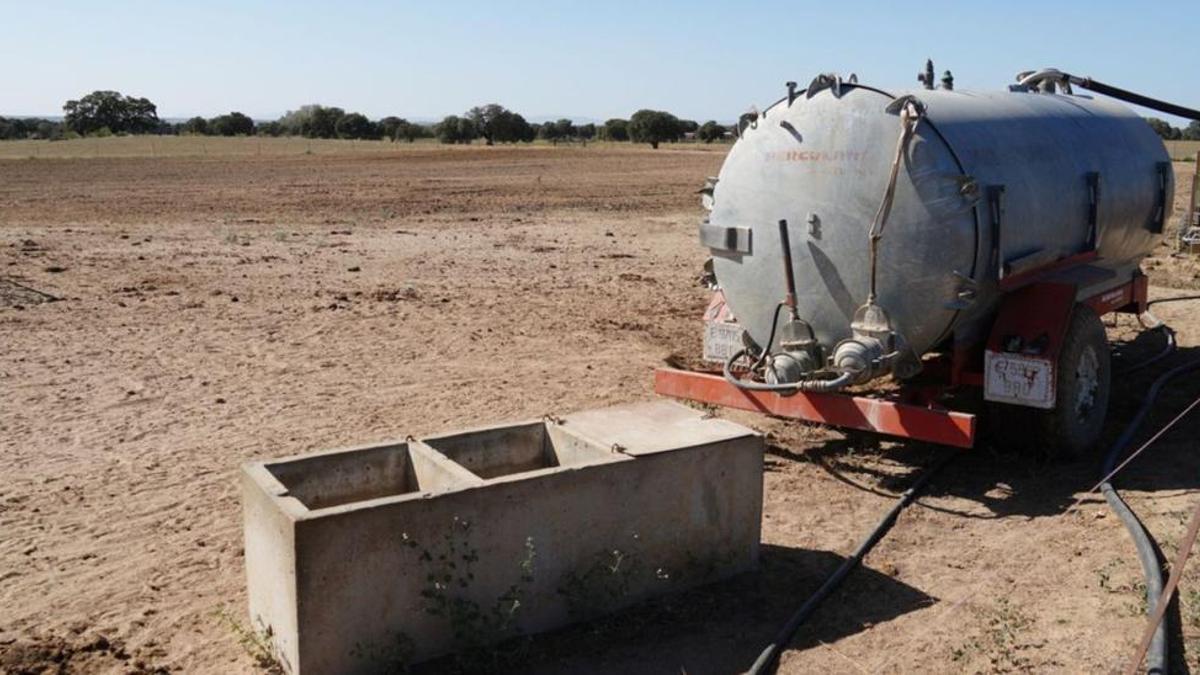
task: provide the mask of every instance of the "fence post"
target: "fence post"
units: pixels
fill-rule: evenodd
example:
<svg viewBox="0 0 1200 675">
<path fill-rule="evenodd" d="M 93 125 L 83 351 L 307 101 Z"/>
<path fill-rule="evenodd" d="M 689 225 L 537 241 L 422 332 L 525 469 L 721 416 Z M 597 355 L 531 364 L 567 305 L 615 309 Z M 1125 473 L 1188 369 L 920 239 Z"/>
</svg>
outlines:
<svg viewBox="0 0 1200 675">
<path fill-rule="evenodd" d="M 1200 151 L 1197 151 L 1193 164 L 1193 180 L 1190 195 L 1185 228 L 1195 227 L 1197 225 L 1196 220 L 1197 194 L 1200 189 L 1200 185 L 1196 184 L 1200 181 Z"/>
</svg>

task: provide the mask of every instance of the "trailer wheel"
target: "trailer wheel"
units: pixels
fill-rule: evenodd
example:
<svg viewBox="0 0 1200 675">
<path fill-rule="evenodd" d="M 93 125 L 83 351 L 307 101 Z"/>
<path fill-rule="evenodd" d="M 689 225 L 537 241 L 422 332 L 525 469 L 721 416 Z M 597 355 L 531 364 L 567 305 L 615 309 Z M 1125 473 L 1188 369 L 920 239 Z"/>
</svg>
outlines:
<svg viewBox="0 0 1200 675">
<path fill-rule="evenodd" d="M 1043 426 L 1048 444 L 1047 451 L 1051 456 L 1076 457 L 1095 446 L 1101 436 L 1108 408 L 1111 380 L 1111 357 L 1104 325 L 1092 309 L 1078 304 L 1073 313 L 1066 337 L 1059 355 L 1056 407 L 1044 414 Z"/>
<path fill-rule="evenodd" d="M 1077 305 L 1074 309 L 1057 363 L 1056 402 L 1054 409 L 1043 410 L 1006 404 L 991 404 L 990 414 L 993 430 L 1002 448 L 1038 452 L 1050 458 L 1074 459 L 1095 446 L 1101 436 L 1109 402 L 1111 370 L 1111 359 L 1104 326 L 1093 310 L 1083 305 Z"/>
</svg>

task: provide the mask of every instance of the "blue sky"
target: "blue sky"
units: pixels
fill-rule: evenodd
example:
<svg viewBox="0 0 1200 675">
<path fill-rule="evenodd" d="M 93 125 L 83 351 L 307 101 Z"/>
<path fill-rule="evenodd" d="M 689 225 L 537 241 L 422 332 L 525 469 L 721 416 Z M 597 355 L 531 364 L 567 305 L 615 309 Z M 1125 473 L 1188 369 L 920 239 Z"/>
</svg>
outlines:
<svg viewBox="0 0 1200 675">
<path fill-rule="evenodd" d="M 209 116 L 234 110 L 269 119 L 308 102 L 336 105 L 373 116 L 440 117 L 480 103 L 499 102 L 528 116 L 624 117 L 640 107 L 663 108 L 686 118 L 731 120 L 754 103 L 761 107 L 782 95 L 785 80 L 806 82 L 819 72 L 857 73 L 864 82 L 892 88 L 916 86 L 915 75 L 930 55 L 940 70 L 953 69 L 959 89 L 993 89 L 1008 85 L 1016 71 L 1050 65 L 1200 109 L 1200 27 L 1195 2 L 986 2 L 707 2 L 545 2 L 460 0 L 456 2 L 314 2 L 298 1 L 108 2 L 0 0 L 0 58 L 7 68 L 0 86 L 0 114 L 60 114 L 63 101 L 104 87 L 151 98 L 163 117 Z"/>
</svg>

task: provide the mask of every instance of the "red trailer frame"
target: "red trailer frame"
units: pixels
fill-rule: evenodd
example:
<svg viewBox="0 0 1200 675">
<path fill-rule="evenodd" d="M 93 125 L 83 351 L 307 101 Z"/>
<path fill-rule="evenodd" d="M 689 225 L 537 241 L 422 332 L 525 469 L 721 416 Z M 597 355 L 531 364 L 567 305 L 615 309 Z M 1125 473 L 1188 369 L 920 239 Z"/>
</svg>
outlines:
<svg viewBox="0 0 1200 675">
<path fill-rule="evenodd" d="M 998 284 L 1004 295 L 987 340 L 954 348 L 952 352 L 925 361 L 925 369 L 918 377 L 893 392 L 870 395 L 800 392 L 792 394 L 744 390 L 726 381 L 720 373 L 661 368 L 655 372 L 655 393 L 671 397 L 806 421 L 965 448 L 973 447 L 976 435 L 976 415 L 952 410 L 938 403 L 944 395 L 959 387 L 984 387 L 986 364 L 1016 351 L 1012 345 L 1023 345 L 1021 358 L 1049 363 L 1051 376 L 1057 366 L 1057 356 L 1076 303 L 1088 306 L 1100 316 L 1115 312 L 1143 314 L 1147 308 L 1148 279 L 1139 269 L 1128 282 L 1080 299 L 1079 288 L 1092 286 L 1098 276 L 1113 276 L 1113 272 L 1089 265 L 1098 258 L 1094 251 L 1063 259 L 1041 268 L 1006 277 Z"/>
</svg>

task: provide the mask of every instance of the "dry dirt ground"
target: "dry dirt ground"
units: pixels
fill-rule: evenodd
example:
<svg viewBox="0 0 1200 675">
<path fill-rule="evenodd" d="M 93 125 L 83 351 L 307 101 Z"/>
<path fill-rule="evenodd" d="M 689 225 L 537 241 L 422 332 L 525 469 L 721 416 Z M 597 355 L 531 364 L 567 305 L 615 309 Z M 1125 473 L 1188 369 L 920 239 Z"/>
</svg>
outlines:
<svg viewBox="0 0 1200 675">
<path fill-rule="evenodd" d="M 720 148 L 420 148 L 351 156 L 145 158 L 2 161 L 0 171 L 0 673 L 47 666 L 50 672 L 251 672 L 258 669 L 233 626 L 244 616 L 240 507 L 234 479 L 239 462 L 653 397 L 650 374 L 670 355 L 695 353 L 706 293 L 695 281 L 705 253 L 695 242 L 696 188 L 721 164 Z M 1091 672 L 1116 670 L 1131 653 L 1143 622 L 1141 578 L 1130 540 L 1090 488 L 1098 462 L 1048 463 L 1002 454 L 985 445 L 960 457 L 798 635 L 783 658 L 782 672 Z M 919 444 L 876 441 L 748 414 L 722 413 L 769 434 L 762 571 L 513 646 L 496 663 L 516 671 L 724 673 L 744 671 L 794 607 L 821 583 L 921 469 L 949 451 Z M 1170 555 L 1200 488 L 1199 414 L 1166 435 L 1117 481 Z M 1200 324 L 1193 305 L 1172 304 L 1157 312 L 1180 329 L 1183 351 L 1165 363 L 1120 380 L 1107 434 L 1113 438 L 1155 375 L 1200 352 Z M 1200 664 L 1200 571 L 1185 575 L 1171 629 L 1178 667 Z M 1157 277 L 1178 287 L 1195 287 L 1200 268 L 1163 248 L 1149 264 Z M 1148 424 L 1159 426 L 1200 392 L 1195 377 L 1169 391 Z M 1123 345 L 1118 364 L 1156 351 L 1158 335 Z M 1118 342 L 1134 340 L 1136 324 L 1126 317 L 1111 332 Z"/>
</svg>

